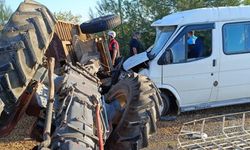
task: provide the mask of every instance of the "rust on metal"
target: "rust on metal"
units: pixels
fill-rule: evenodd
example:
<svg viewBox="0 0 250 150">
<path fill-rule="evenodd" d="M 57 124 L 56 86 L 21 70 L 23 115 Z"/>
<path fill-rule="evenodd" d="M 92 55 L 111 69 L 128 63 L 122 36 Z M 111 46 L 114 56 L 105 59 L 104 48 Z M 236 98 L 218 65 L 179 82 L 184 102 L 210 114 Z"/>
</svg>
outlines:
<svg viewBox="0 0 250 150">
<path fill-rule="evenodd" d="M 99 38 L 101 39 L 96 39 L 96 42 L 97 48 L 100 53 L 101 59 L 100 57 L 101 64 L 106 72 L 111 72 L 111 68 L 112 66 L 110 55 L 107 50 L 106 51 L 105 44 L 103 38 Z"/>
<path fill-rule="evenodd" d="M 55 26 L 55 33 L 49 48 L 48 49 L 46 55 L 48 57 L 55 57 L 56 67 L 61 64 L 59 63 L 64 60 L 68 61 L 66 62 L 71 62 L 75 65 L 77 61 L 81 61 L 76 59 L 78 58 L 77 57 L 74 50 L 73 44 L 74 36 L 78 36 L 82 41 L 85 41 L 90 40 L 90 36 L 81 32 L 79 25 L 71 23 L 60 21 L 59 20 Z"/>
<path fill-rule="evenodd" d="M 28 85 L 26 89 L 21 96 L 20 96 L 18 101 L 19 101 L 15 107 L 14 112 L 13 111 L 10 117 L 4 122 L 6 122 L 5 125 L 0 127 L 0 135 L 3 136 L 7 136 L 14 128 L 25 112 L 26 108 L 28 107 L 29 103 L 31 100 L 36 91 L 37 85 L 38 87 L 38 82 L 34 82 L 29 85 Z M 33 91 L 29 92 L 31 88 L 31 90 Z"/>
<path fill-rule="evenodd" d="M 61 61 L 66 60 L 67 62 L 71 62 L 72 64 L 76 65 L 76 62 L 80 62 L 79 58 L 77 58 L 76 53 L 74 49 L 74 36 L 77 36 L 82 42 L 93 40 L 93 39 L 90 35 L 82 33 L 79 25 L 74 24 L 61 21 L 57 21 L 59 22 L 55 25 L 55 33 L 49 48 L 46 54 L 47 57 L 54 57 L 56 62 L 56 67 L 59 66 Z M 107 48 L 105 36 L 104 34 L 101 38 L 96 40 L 96 46 L 100 54 L 101 58 L 100 57 L 101 64 L 103 67 L 105 71 L 110 72 L 112 69 L 112 65 L 110 55 L 107 49 Z"/>
<path fill-rule="evenodd" d="M 26 114 L 29 116 L 31 116 L 38 117 L 40 113 L 41 108 L 40 108 L 35 95 L 32 96 L 34 97 L 32 97 L 30 102 L 26 110 Z"/>
</svg>

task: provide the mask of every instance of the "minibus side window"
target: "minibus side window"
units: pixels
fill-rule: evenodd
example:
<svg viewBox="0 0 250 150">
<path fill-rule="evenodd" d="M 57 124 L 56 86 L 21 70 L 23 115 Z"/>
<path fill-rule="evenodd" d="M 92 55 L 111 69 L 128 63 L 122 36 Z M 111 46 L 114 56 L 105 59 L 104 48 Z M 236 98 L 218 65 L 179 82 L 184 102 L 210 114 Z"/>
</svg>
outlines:
<svg viewBox="0 0 250 150">
<path fill-rule="evenodd" d="M 228 55 L 233 54 L 249 53 L 250 51 L 250 23 L 248 22 L 244 22 L 240 23 L 235 23 L 225 24 L 223 27 L 223 47 L 224 53 Z"/>
<path fill-rule="evenodd" d="M 173 63 L 181 63 L 186 62 L 193 61 L 209 57 L 211 55 L 212 51 L 212 31 L 211 29 L 207 30 L 205 29 L 201 29 L 203 30 L 190 30 L 188 31 L 173 44 L 170 48 L 171 52 L 172 50 L 173 59 Z"/>
</svg>

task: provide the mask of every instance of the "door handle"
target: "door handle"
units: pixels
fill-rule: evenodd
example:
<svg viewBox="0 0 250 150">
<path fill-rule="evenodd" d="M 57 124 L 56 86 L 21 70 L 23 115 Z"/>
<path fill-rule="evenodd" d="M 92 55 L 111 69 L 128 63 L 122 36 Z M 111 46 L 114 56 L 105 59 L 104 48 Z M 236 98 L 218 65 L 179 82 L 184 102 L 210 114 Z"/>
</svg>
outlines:
<svg viewBox="0 0 250 150">
<path fill-rule="evenodd" d="M 213 59 L 213 64 L 212 64 L 214 68 L 216 65 L 216 59 Z"/>
</svg>

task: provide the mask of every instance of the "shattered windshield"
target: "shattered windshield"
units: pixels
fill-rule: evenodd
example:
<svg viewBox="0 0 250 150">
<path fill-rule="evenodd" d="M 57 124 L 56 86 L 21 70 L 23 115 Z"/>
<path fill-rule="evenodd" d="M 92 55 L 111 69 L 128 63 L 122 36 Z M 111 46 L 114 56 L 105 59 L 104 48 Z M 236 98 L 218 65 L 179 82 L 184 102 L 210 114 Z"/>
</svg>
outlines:
<svg viewBox="0 0 250 150">
<path fill-rule="evenodd" d="M 157 27 L 156 31 L 157 33 L 156 32 L 156 37 L 155 42 L 152 49 L 148 54 L 149 58 L 152 59 L 158 54 L 165 44 L 166 44 L 170 37 L 172 35 L 176 28 L 176 26 L 170 26 L 166 27 Z"/>
</svg>

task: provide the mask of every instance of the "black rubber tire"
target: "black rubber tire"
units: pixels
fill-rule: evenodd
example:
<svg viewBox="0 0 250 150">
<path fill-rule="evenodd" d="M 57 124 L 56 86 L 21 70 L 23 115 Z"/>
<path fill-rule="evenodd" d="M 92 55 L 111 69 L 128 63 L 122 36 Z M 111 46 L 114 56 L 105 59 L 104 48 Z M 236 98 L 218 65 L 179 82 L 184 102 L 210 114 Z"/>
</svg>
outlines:
<svg viewBox="0 0 250 150">
<path fill-rule="evenodd" d="M 121 100 L 121 97 L 124 96 L 126 100 L 126 103 L 124 107 L 124 111 L 119 120 L 117 124 L 114 124 L 114 129 L 110 137 L 106 143 L 105 149 L 114 150 L 131 150 L 135 148 L 142 148 L 148 146 L 148 139 L 152 134 L 156 132 L 156 122 L 157 118 L 155 104 L 155 98 L 157 98 L 156 94 L 157 90 L 155 90 L 149 80 L 146 80 L 146 77 L 133 73 L 130 77 L 125 79 L 121 80 L 111 88 L 107 94 L 105 98 L 111 101 L 116 100 Z"/>
<path fill-rule="evenodd" d="M 97 18 L 90 20 L 92 21 L 82 23 L 80 26 L 82 32 L 85 33 L 89 34 L 109 30 L 114 28 L 121 24 L 121 20 L 119 16 L 115 15 L 106 15 L 108 16 L 104 16 Z"/>
<path fill-rule="evenodd" d="M 162 93 L 160 94 L 163 102 L 163 110 L 161 114 L 161 116 L 162 116 L 166 115 L 170 113 L 170 100 L 169 96 L 164 93 Z"/>
<path fill-rule="evenodd" d="M 152 81 L 146 76 L 141 75 L 141 78 L 144 78 L 142 79 L 148 83 L 148 85 L 147 86 L 151 89 L 155 91 L 151 93 L 155 93 L 150 96 L 154 97 L 151 99 L 154 101 L 156 110 L 157 118 L 157 119 L 161 117 L 160 116 L 164 113 L 160 110 L 160 105 L 164 103 L 161 96 L 161 92 L 160 91 Z"/>
<path fill-rule="evenodd" d="M 112 85 L 116 84 L 118 82 L 120 74 L 121 74 L 122 69 L 122 65 L 124 61 L 124 58 L 122 57 L 118 57 L 117 59 L 116 57 L 114 68 L 115 69 L 111 71 Z"/>
<path fill-rule="evenodd" d="M 28 1 L 22 2 L 18 8 L 13 14 L 6 25 L 4 26 L 0 40 L 0 53 L 1 51 L 0 60 L 0 84 L 4 90 L 0 92 L 0 97 L 6 105 L 5 111 L 10 114 L 12 108 L 18 100 L 19 97 L 25 89 L 28 84 L 33 77 L 39 65 L 37 64 L 41 64 L 43 60 L 44 54 L 49 45 L 54 33 L 54 26 L 56 22 L 55 18 L 49 10 L 44 6 L 34 1 L 30 0 Z"/>
</svg>

